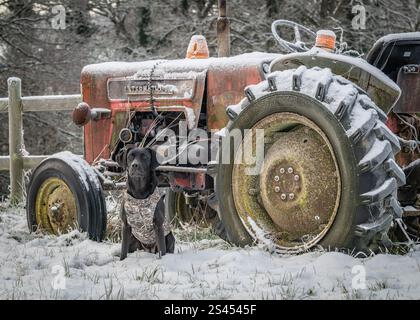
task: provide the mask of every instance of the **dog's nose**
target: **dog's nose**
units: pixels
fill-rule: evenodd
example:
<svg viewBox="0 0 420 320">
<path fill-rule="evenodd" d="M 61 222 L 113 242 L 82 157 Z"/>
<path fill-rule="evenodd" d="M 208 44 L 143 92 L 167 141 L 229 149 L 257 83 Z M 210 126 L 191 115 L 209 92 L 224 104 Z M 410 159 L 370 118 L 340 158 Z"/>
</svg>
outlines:
<svg viewBox="0 0 420 320">
<path fill-rule="evenodd" d="M 137 169 L 138 167 L 138 163 L 134 162 L 132 164 L 132 168 L 133 168 Z"/>
</svg>

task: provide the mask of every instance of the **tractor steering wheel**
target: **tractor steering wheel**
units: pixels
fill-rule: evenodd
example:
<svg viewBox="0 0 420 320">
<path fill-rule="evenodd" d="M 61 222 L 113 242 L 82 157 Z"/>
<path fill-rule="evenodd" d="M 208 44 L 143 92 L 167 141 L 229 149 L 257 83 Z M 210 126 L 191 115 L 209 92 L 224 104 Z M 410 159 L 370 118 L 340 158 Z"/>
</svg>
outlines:
<svg viewBox="0 0 420 320">
<path fill-rule="evenodd" d="M 273 35 L 279 44 L 281 48 L 287 52 L 304 52 L 309 50 L 306 45 L 302 40 L 301 35 L 301 31 L 309 36 L 314 38 L 314 42 L 315 44 L 316 33 L 304 26 L 292 21 L 286 20 L 277 20 L 273 22 L 271 27 Z M 295 37 L 294 42 L 288 41 L 282 38 L 277 31 L 277 27 L 286 27 L 293 28 Z"/>
</svg>

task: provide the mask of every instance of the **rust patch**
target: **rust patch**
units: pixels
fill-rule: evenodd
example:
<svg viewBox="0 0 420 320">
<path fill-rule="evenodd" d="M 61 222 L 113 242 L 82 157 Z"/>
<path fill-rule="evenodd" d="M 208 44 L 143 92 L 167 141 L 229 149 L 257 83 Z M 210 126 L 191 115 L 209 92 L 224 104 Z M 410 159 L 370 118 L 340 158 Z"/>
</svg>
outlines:
<svg viewBox="0 0 420 320">
<path fill-rule="evenodd" d="M 260 66 L 259 64 L 249 64 L 251 65 L 237 66 L 234 72 L 229 72 L 224 68 L 213 68 L 208 71 L 207 90 L 207 122 L 209 130 L 216 129 L 220 129 L 226 126 L 228 119 L 225 111 L 228 106 L 239 103 L 245 96 L 244 91 L 246 86 L 259 83 L 263 80 L 262 78 Z"/>
</svg>

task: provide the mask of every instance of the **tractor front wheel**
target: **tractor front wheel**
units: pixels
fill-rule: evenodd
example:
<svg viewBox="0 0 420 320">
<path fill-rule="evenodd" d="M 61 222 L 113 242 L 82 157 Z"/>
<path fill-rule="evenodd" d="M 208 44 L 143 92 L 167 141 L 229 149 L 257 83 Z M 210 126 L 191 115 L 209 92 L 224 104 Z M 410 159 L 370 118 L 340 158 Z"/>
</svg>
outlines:
<svg viewBox="0 0 420 320">
<path fill-rule="evenodd" d="M 106 206 L 101 185 L 94 171 L 85 160 L 68 152 L 61 152 L 46 159 L 34 170 L 28 186 L 26 207 L 28 224 L 30 231 L 40 230 L 52 234 L 59 234 L 67 232 L 73 228 L 77 228 L 88 233 L 90 239 L 99 241 L 103 239 L 106 227 Z"/>
</svg>

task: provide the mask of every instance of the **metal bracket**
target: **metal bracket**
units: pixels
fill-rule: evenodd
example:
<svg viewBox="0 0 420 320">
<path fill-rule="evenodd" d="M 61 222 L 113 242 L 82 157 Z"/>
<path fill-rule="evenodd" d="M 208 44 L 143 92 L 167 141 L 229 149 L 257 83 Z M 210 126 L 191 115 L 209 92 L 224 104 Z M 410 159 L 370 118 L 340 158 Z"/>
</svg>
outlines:
<svg viewBox="0 0 420 320">
<path fill-rule="evenodd" d="M 97 121 L 103 119 L 110 118 L 111 116 L 111 110 L 106 108 L 92 108 L 91 111 L 91 120 L 93 121 Z"/>
</svg>

